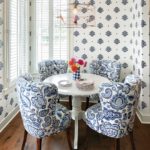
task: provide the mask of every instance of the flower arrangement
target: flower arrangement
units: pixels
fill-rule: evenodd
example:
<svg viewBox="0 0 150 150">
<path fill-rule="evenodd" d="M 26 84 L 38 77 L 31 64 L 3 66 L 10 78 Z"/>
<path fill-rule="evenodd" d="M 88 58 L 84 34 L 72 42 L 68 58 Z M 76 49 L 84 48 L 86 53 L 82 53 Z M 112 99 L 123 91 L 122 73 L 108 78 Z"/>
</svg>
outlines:
<svg viewBox="0 0 150 150">
<path fill-rule="evenodd" d="M 78 70 L 82 67 L 86 67 L 87 63 L 86 61 L 80 58 L 80 59 L 74 57 L 69 60 L 69 65 L 72 72 L 76 72 Z"/>
</svg>

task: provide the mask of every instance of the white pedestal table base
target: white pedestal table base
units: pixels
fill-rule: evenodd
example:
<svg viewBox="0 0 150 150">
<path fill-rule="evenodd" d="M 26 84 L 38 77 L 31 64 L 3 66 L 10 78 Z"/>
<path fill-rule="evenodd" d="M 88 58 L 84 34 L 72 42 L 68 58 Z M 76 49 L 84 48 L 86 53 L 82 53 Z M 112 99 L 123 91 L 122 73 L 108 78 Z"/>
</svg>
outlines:
<svg viewBox="0 0 150 150">
<path fill-rule="evenodd" d="M 72 119 L 75 120 L 75 124 L 74 135 L 74 149 L 78 149 L 78 120 L 84 119 L 84 110 L 83 112 L 81 108 L 82 104 L 82 101 L 84 97 L 78 96 L 73 96 L 72 99 L 72 112 L 71 110 Z"/>
</svg>

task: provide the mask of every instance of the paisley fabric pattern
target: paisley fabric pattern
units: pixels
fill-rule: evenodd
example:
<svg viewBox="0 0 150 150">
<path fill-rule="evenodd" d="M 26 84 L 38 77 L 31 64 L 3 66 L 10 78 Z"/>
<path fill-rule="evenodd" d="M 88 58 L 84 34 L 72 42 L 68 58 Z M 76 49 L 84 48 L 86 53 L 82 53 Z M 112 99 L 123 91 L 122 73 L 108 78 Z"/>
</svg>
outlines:
<svg viewBox="0 0 150 150">
<path fill-rule="evenodd" d="M 90 64 L 90 71 L 91 73 L 105 77 L 106 77 L 110 80 L 113 81 L 118 82 L 120 78 L 121 66 L 122 65 L 118 62 L 109 60 L 93 60 Z M 99 101 L 99 95 L 97 94 L 93 94 L 95 95 L 91 95 L 90 98 L 91 101 Z"/>
<path fill-rule="evenodd" d="M 22 76 L 18 78 L 17 83 L 17 94 L 18 94 L 20 110 L 24 126 L 27 132 L 33 136 L 40 138 L 51 135 L 51 134 L 55 134 L 66 129 L 70 124 L 71 120 L 71 115 L 69 111 L 63 106 L 57 103 L 58 97 L 59 99 L 57 88 L 54 84 L 47 84 L 39 82 L 33 82 L 30 77 L 31 76 L 26 76 L 24 77 Z"/>
<path fill-rule="evenodd" d="M 121 65 L 119 62 L 108 60 L 93 60 L 90 65 L 90 72 L 94 74 L 100 75 L 104 77 L 106 77 L 112 81 L 118 82 L 120 77 Z"/>
<path fill-rule="evenodd" d="M 132 131 L 134 123 L 135 114 L 140 94 L 141 86 L 141 81 L 138 76 L 132 75 L 128 75 L 126 78 L 124 83 L 114 83 L 116 82 L 110 83 L 103 83 L 100 87 L 100 91 L 99 96 L 101 104 L 97 104 L 93 106 L 88 109 L 87 110 L 85 114 L 86 122 L 89 127 L 98 132 L 113 138 L 120 138 L 128 134 L 128 132 Z"/>
<path fill-rule="evenodd" d="M 62 74 L 67 72 L 67 68 L 68 68 L 67 62 L 66 62 L 63 60 L 45 60 L 47 61 L 43 61 L 38 64 L 38 69 L 40 76 L 40 80 L 42 81 L 46 79 L 47 77 L 58 74 Z"/>
<path fill-rule="evenodd" d="M 33 78 L 31 74 L 25 73 L 27 74 L 25 74 L 19 77 L 21 78 L 21 77 L 28 81 L 33 81 Z"/>
<path fill-rule="evenodd" d="M 67 73 L 67 70 L 68 66 L 66 61 L 62 60 L 45 60 L 47 61 L 43 61 L 38 64 L 38 69 L 40 76 L 40 81 L 42 81 L 46 79 L 48 77 L 54 75 L 60 74 Z M 69 96 L 63 95 L 59 95 L 61 99 L 68 97 Z"/>
</svg>

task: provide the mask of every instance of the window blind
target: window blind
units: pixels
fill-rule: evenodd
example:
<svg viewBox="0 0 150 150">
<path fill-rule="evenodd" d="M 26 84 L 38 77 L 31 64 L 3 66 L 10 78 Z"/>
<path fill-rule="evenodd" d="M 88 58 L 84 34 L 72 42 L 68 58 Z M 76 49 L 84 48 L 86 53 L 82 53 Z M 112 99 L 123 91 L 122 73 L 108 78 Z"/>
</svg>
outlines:
<svg viewBox="0 0 150 150">
<path fill-rule="evenodd" d="M 19 74 L 24 74 L 28 72 L 29 68 L 29 20 L 28 22 L 29 18 L 29 0 L 19 0 L 19 44 L 18 42 L 19 46 Z"/>
<path fill-rule="evenodd" d="M 38 58 L 38 62 L 42 61 L 40 60 L 48 59 L 49 57 L 49 38 L 50 40 L 49 33 L 49 20 L 50 16 L 48 15 L 50 15 L 49 10 L 50 12 L 49 8 L 50 2 L 49 0 L 36 0 L 36 45 Z"/>
<path fill-rule="evenodd" d="M 9 56 L 9 81 L 12 81 L 17 78 L 18 72 L 18 43 L 17 45 L 18 41 L 18 0 L 9 0 L 8 5 L 9 9 L 8 10 L 8 22 L 9 26 L 8 24 L 9 30 L 8 28 L 9 32 L 9 54 L 8 52 Z"/>
<path fill-rule="evenodd" d="M 67 24 L 68 20 L 67 17 L 68 19 L 68 7 L 67 0 L 55 0 L 54 6 L 53 9 L 54 14 L 53 17 L 54 22 L 53 25 L 54 30 L 53 37 L 53 58 L 56 59 L 62 59 L 67 60 L 68 43 L 68 28 L 63 28 L 64 24 Z M 57 18 L 57 16 L 59 16 L 62 15 L 64 20 L 64 22 L 60 19 Z"/>
<path fill-rule="evenodd" d="M 8 3 L 8 44 L 8 78 L 10 83 L 14 81 L 18 76 L 19 75 L 28 72 L 28 31 L 28 0 L 9 0 Z"/>
<path fill-rule="evenodd" d="M 51 58 L 56 59 L 62 59 L 67 60 L 68 42 L 68 32 L 67 28 L 62 28 L 61 24 L 63 23 L 59 18 L 58 20 L 58 16 L 60 16 L 60 10 L 66 10 L 66 11 L 63 11 L 62 14 L 65 19 L 66 22 L 67 20 L 68 15 L 67 12 L 67 0 L 57 0 L 53 1 L 45 0 L 36 0 L 36 43 L 37 57 L 37 61 L 39 62 L 43 60 L 46 60 Z"/>
</svg>

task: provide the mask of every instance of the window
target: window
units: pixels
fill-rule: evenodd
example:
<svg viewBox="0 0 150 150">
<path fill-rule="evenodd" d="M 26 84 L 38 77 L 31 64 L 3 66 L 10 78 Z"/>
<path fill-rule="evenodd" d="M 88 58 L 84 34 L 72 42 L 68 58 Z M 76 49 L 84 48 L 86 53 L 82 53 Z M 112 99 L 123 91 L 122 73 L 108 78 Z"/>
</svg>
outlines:
<svg viewBox="0 0 150 150">
<path fill-rule="evenodd" d="M 68 13 L 67 4 L 67 0 L 56 0 L 53 6 L 53 15 L 54 13 L 53 18 L 54 22 L 53 23 L 53 32 L 54 30 L 53 37 L 53 58 L 56 59 L 67 59 L 68 43 L 68 36 L 67 38 L 68 34 L 67 34 L 68 32 L 68 28 L 66 28 L 62 27 L 62 22 L 63 24 L 62 20 L 57 18 L 60 14 L 64 17 L 64 22 L 67 23 L 68 19 L 67 21 L 68 16 L 67 11 Z"/>
<path fill-rule="evenodd" d="M 40 61 L 52 58 L 53 59 L 60 59 L 67 60 L 68 54 L 68 28 L 62 28 L 61 25 L 61 21 L 62 20 L 58 19 L 58 15 L 60 15 L 60 7 L 65 10 L 62 15 L 63 15 L 67 22 L 68 15 L 67 12 L 68 3 L 67 5 L 67 0 L 42 0 L 36 0 L 36 19 L 35 23 L 36 29 L 36 45 L 37 61 L 36 63 L 40 62 Z"/>
<path fill-rule="evenodd" d="M 25 73 L 28 72 L 28 65 L 29 65 L 28 61 L 29 55 L 28 57 L 29 52 L 28 47 L 28 33 L 29 35 L 28 28 L 28 12 L 29 14 L 28 5 L 29 4 L 28 0 L 7 0 L 5 6 L 6 4 L 7 17 L 6 24 L 7 31 L 8 31 L 6 36 L 7 46 L 6 50 L 7 62 L 7 80 L 10 84 L 11 83 L 16 80 L 16 78 L 20 75 Z"/>
</svg>

